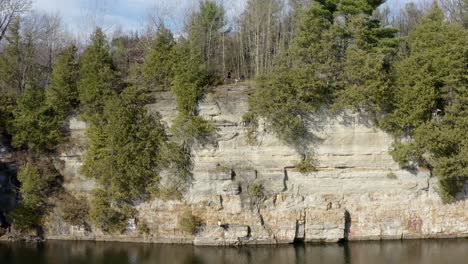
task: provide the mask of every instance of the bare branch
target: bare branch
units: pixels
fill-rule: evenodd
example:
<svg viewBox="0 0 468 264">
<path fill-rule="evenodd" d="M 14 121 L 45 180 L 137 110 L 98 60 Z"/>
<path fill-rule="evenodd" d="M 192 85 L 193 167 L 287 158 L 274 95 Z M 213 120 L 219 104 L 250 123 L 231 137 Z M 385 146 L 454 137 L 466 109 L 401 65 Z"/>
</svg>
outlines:
<svg viewBox="0 0 468 264">
<path fill-rule="evenodd" d="M 0 0 L 0 42 L 1 42 L 14 18 L 30 10 L 31 6 L 31 0 Z"/>
</svg>

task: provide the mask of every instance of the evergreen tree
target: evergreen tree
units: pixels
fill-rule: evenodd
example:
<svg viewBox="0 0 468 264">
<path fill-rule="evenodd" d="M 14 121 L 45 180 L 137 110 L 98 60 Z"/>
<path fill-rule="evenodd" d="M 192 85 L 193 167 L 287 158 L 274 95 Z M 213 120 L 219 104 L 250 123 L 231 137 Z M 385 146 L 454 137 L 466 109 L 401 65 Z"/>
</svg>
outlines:
<svg viewBox="0 0 468 264">
<path fill-rule="evenodd" d="M 250 102 L 251 108 L 255 113 L 267 119 L 273 129 L 280 138 L 289 143 L 298 146 L 304 146 L 304 140 L 308 140 L 312 136 L 308 133 L 307 124 L 310 114 L 324 104 L 331 103 L 337 93 L 344 89 L 343 75 L 346 65 L 346 53 L 351 42 L 356 42 L 355 47 L 372 46 L 370 42 L 378 42 L 377 35 L 381 38 L 387 37 L 381 29 L 369 19 L 370 14 L 382 1 L 323 1 L 316 1 L 299 15 L 294 37 L 286 58 L 282 59 L 280 64 L 273 73 L 260 78 L 255 92 Z M 373 66 L 378 66 L 377 63 L 384 64 L 383 59 L 380 55 Z M 369 59 L 375 59 L 369 54 Z"/>
<path fill-rule="evenodd" d="M 20 166 L 17 178 L 21 185 L 19 189 L 20 201 L 20 206 L 18 207 L 9 214 L 9 217 L 13 227 L 17 230 L 23 232 L 35 229 L 42 225 L 43 217 L 47 209 L 47 197 L 54 192 L 57 185 L 57 180 L 59 175 L 53 166 L 47 161 L 29 161 Z"/>
<path fill-rule="evenodd" d="M 171 32 L 161 24 L 158 30 L 156 37 L 153 42 L 151 50 L 146 56 L 142 71 L 144 79 L 150 88 L 160 90 L 165 90 L 170 88 L 173 76 L 174 58 L 174 50 L 175 42 Z"/>
<path fill-rule="evenodd" d="M 210 74 L 216 75 L 222 70 L 221 66 L 222 60 L 221 62 L 222 55 L 220 54 L 222 37 L 222 30 L 225 25 L 225 12 L 222 6 L 211 0 L 200 1 L 200 10 L 192 15 L 190 23 L 188 28 L 189 38 L 191 44 L 192 52 L 197 54 L 201 58 L 203 63 L 208 67 L 207 69 Z"/>
<path fill-rule="evenodd" d="M 395 89 L 394 110 L 386 116 L 380 126 L 398 137 L 412 138 L 403 142 L 397 141 L 392 152 L 396 160 L 403 163 L 412 162 L 429 167 L 439 179 L 441 196 L 446 201 L 450 201 L 468 178 L 467 164 L 468 148 L 468 136 L 466 132 L 468 128 L 466 106 L 468 102 L 468 94 L 466 78 L 468 71 L 467 53 L 468 31 L 458 24 L 445 24 L 443 12 L 435 4 L 419 26 L 408 37 L 408 54 L 397 63 L 395 74 L 396 78 Z"/>
<path fill-rule="evenodd" d="M 214 129 L 213 125 L 202 118 L 196 115 L 197 106 L 199 101 L 205 93 L 210 82 L 207 74 L 205 65 L 203 64 L 198 55 L 191 52 L 188 42 L 182 39 L 176 48 L 176 64 L 174 70 L 174 77 L 172 85 L 172 91 L 176 97 L 176 107 L 179 114 L 172 127 L 172 131 L 176 138 L 183 142 L 190 144 L 196 142 L 203 143 L 207 141 Z"/>
<path fill-rule="evenodd" d="M 166 139 L 164 129 L 158 118 L 149 114 L 144 106 L 147 102 L 141 99 L 145 92 L 142 88 L 134 86 L 128 88 L 120 95 L 108 98 L 105 103 L 100 123 L 92 124 L 87 132 L 89 140 L 89 148 L 85 155 L 82 169 L 85 175 L 94 178 L 111 192 L 114 197 L 129 201 L 145 198 L 145 186 L 158 180 L 158 174 L 160 167 L 158 163 L 160 157 L 159 153 L 162 145 Z"/>
<path fill-rule="evenodd" d="M 49 85 L 46 91 L 46 98 L 47 104 L 54 108 L 63 115 L 67 114 L 71 109 L 78 106 L 78 102 L 77 83 L 79 75 L 79 69 L 76 56 L 76 47 L 73 45 L 64 50 L 57 58 L 57 61 L 50 76 Z"/>
<path fill-rule="evenodd" d="M 41 153 L 53 151 L 61 140 L 62 136 L 61 128 L 61 124 L 63 116 L 57 113 L 57 111 L 52 106 L 45 104 L 45 95 L 43 89 L 28 87 L 23 94 L 18 100 L 17 105 L 13 112 L 12 128 L 10 132 L 13 136 L 12 141 L 12 145 L 17 148 L 27 148 L 37 153 Z"/>
<path fill-rule="evenodd" d="M 388 28 L 382 28 L 379 22 L 371 19 L 369 15 L 358 15 L 350 18 L 349 26 L 352 36 L 352 44 L 346 49 L 343 65 L 342 89 L 337 91 L 334 103 L 334 107 L 339 109 L 350 108 L 380 113 L 388 109 L 391 102 L 393 83 L 392 73 L 393 69 L 393 63 L 397 55 L 399 39 L 395 37 L 396 33 L 396 29 Z"/>
<path fill-rule="evenodd" d="M 12 111 L 14 110 L 15 104 L 15 99 L 10 96 L 5 95 L 5 96 L 0 97 L 0 135 L 2 135 L 7 132 L 8 128 L 7 127 L 12 119 Z"/>
<path fill-rule="evenodd" d="M 91 43 L 82 54 L 80 62 L 80 78 L 77 87 L 81 110 L 81 115 L 86 121 L 97 122 L 99 118 L 97 116 L 103 113 L 104 103 L 106 99 L 114 94 L 118 88 L 117 75 L 112 64 L 112 60 L 109 53 L 109 48 L 103 31 L 98 27 L 91 38 Z"/>
</svg>

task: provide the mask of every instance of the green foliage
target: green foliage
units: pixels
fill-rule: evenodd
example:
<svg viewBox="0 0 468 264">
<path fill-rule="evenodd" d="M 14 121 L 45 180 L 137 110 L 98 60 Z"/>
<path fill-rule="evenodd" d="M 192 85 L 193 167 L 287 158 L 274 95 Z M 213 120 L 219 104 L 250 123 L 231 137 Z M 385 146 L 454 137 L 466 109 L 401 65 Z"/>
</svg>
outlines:
<svg viewBox="0 0 468 264">
<path fill-rule="evenodd" d="M 49 105 L 45 102 L 45 96 L 43 90 L 36 88 L 28 88 L 18 100 L 16 109 L 13 112 L 14 118 L 12 122 L 11 134 L 13 135 L 12 143 L 15 148 L 26 148 L 38 153 L 53 151 L 62 138 L 62 121 L 63 117 L 53 106 Z"/>
<path fill-rule="evenodd" d="M 221 59 L 222 57 L 220 53 L 222 33 L 223 28 L 225 25 L 225 12 L 222 6 L 215 1 L 211 0 L 200 1 L 200 10 L 192 15 L 188 26 L 188 30 L 191 49 L 191 52 L 200 56 L 201 61 L 206 65 L 209 73 L 215 75 L 220 74 L 221 68 Z"/>
<path fill-rule="evenodd" d="M 310 135 L 307 128 L 309 115 L 325 103 L 329 102 L 334 91 L 338 88 L 344 47 L 347 37 L 343 28 L 333 24 L 333 17 L 336 10 L 336 1 L 319 1 L 313 3 L 310 7 L 303 11 L 290 48 L 287 55 L 272 73 L 258 78 L 256 88 L 250 100 L 250 108 L 253 113 L 265 119 L 272 129 L 283 141 L 296 146 L 304 145 L 304 141 L 310 140 Z"/>
<path fill-rule="evenodd" d="M 419 26 L 408 37 L 408 55 L 398 62 L 395 67 L 396 85 L 394 109 L 381 124 L 384 129 L 396 135 L 412 135 L 415 129 L 427 121 L 431 120 L 433 112 L 438 109 L 443 111 L 457 88 L 466 85 L 464 77 L 466 73 L 466 61 L 464 57 L 466 53 L 465 43 L 467 34 L 465 30 L 459 26 L 444 24 L 443 19 L 443 14 L 436 6 Z"/>
<path fill-rule="evenodd" d="M 389 28 L 381 28 L 379 23 L 367 16 L 362 15 L 358 15 L 350 19 L 349 27 L 352 32 L 353 40 L 353 44 L 347 48 L 343 65 L 343 89 L 337 90 L 333 108 L 338 109 L 349 108 L 360 109 L 378 113 L 389 109 L 390 99 L 392 96 L 393 81 L 392 74 L 392 65 L 397 53 L 398 40 L 395 36 L 396 30 Z"/>
<path fill-rule="evenodd" d="M 252 182 L 254 183 L 250 184 L 248 191 L 250 196 L 258 198 L 260 198 L 265 196 L 265 191 L 264 187 L 261 183 L 257 182 Z"/>
<path fill-rule="evenodd" d="M 223 164 L 218 164 L 216 167 L 216 171 L 220 173 L 228 174 L 232 173 L 232 169 L 229 165 Z"/>
<path fill-rule="evenodd" d="M 10 123 L 13 118 L 13 111 L 15 107 L 15 101 L 13 97 L 9 96 L 3 96 L 1 97 L 0 98 L 0 135 L 6 132 Z"/>
<path fill-rule="evenodd" d="M 303 159 L 298 163 L 295 166 L 298 171 L 303 174 L 305 174 L 317 171 L 315 163 L 317 163 L 312 155 L 305 155 Z"/>
<path fill-rule="evenodd" d="M 169 200 L 182 200 L 183 196 L 182 193 L 192 180 L 192 169 L 193 167 L 190 150 L 187 146 L 178 144 L 174 142 L 166 142 L 162 147 L 160 154 L 160 159 L 159 163 L 160 167 L 164 169 L 166 173 L 166 177 L 164 184 L 160 183 L 158 179 L 147 185 L 146 189 L 152 196 L 166 201 Z"/>
<path fill-rule="evenodd" d="M 69 113 L 72 109 L 78 105 L 78 100 L 77 83 L 79 76 L 79 67 L 77 61 L 76 54 L 77 50 L 75 46 L 71 45 L 58 55 L 56 64 L 55 64 L 49 80 L 49 85 L 46 91 L 46 99 L 47 103 L 63 116 Z"/>
<path fill-rule="evenodd" d="M 200 226 L 204 223 L 200 217 L 193 215 L 191 211 L 187 210 L 186 210 L 178 216 L 177 221 L 177 225 L 178 229 L 184 232 L 192 234 L 195 234 L 196 230 L 196 227 Z"/>
<path fill-rule="evenodd" d="M 137 226 L 138 232 L 141 234 L 145 235 L 149 235 L 151 232 L 150 228 L 148 226 L 145 222 L 139 222 Z"/>
<path fill-rule="evenodd" d="M 10 222 L 15 229 L 21 232 L 27 232 L 33 230 L 38 227 L 42 225 L 43 217 L 42 213 L 36 208 L 32 206 L 28 205 L 21 205 L 11 212 L 8 217 Z"/>
<path fill-rule="evenodd" d="M 126 228 L 128 219 L 133 215 L 133 212 L 129 206 L 122 201 L 114 198 L 114 196 L 108 189 L 104 190 L 100 189 L 93 190 L 93 195 L 91 201 L 90 200 L 89 217 L 90 221 L 98 228 L 106 232 L 113 233 L 122 233 Z"/>
<path fill-rule="evenodd" d="M 35 208 L 40 207 L 44 205 L 45 192 L 48 186 L 47 179 L 41 175 L 38 169 L 31 164 L 27 163 L 27 164 L 21 167 L 18 173 L 17 177 L 21 185 L 20 193 L 22 200 L 22 204 Z"/>
<path fill-rule="evenodd" d="M 102 30 L 98 28 L 92 36 L 90 45 L 86 48 L 81 57 L 80 62 L 80 78 L 77 85 L 78 95 L 81 108 L 81 115 L 86 121 L 97 122 L 99 118 L 98 115 L 102 114 L 104 110 L 104 103 L 108 97 L 113 96 L 118 87 L 118 83 L 117 74 L 113 67 L 109 49 L 105 35 Z"/>
<path fill-rule="evenodd" d="M 319 83 L 310 82 L 310 72 L 306 69 L 298 69 L 294 71 L 279 71 L 267 76 L 264 76 L 258 79 L 256 88 L 249 102 L 251 110 L 257 115 L 263 117 L 267 120 L 274 132 L 284 141 L 291 144 L 296 145 L 302 140 L 308 137 L 307 120 L 311 112 L 321 106 L 324 101 L 323 97 L 326 92 L 326 88 Z"/>
<path fill-rule="evenodd" d="M 172 127 L 172 132 L 178 141 L 183 142 L 190 145 L 194 143 L 204 144 L 208 142 L 215 129 L 214 125 L 201 117 L 196 115 L 196 109 L 199 101 L 204 95 L 210 82 L 204 65 L 196 54 L 191 53 L 187 42 L 182 41 L 176 48 L 177 63 L 175 67 L 175 73 L 173 81 L 172 91 L 176 97 L 176 107 L 179 114 Z"/>
<path fill-rule="evenodd" d="M 95 179 L 106 188 L 115 197 L 131 200 L 145 197 L 145 186 L 159 179 L 158 173 L 160 168 L 158 162 L 160 158 L 159 154 L 166 137 L 163 126 L 159 123 L 159 118 L 148 113 L 145 107 L 144 89 L 134 86 L 126 89 L 121 95 L 110 98 L 105 102 L 103 114 L 99 123 L 90 125 L 87 134 L 89 141 L 89 147 L 85 155 L 82 170 L 85 175 Z"/>
<path fill-rule="evenodd" d="M 257 116 L 252 112 L 254 111 L 248 111 L 247 113 L 242 116 L 242 123 L 243 121 L 245 128 L 246 126 L 246 142 L 247 144 L 252 146 L 257 144 L 258 143 L 257 136 L 258 124 L 258 120 Z"/>
<path fill-rule="evenodd" d="M 197 54 L 192 53 L 189 46 L 189 42 L 185 40 L 181 40 L 176 47 L 176 60 L 177 62 L 174 69 L 174 76 L 172 90 L 176 97 L 176 105 L 178 112 L 182 115 L 187 116 L 194 115 L 198 101 L 202 98 L 206 91 L 209 84 L 209 79 L 206 71 L 206 67 L 202 62 Z"/>
<path fill-rule="evenodd" d="M 159 185 L 156 189 L 152 190 L 151 191 L 152 195 L 164 201 L 182 201 L 183 197 L 183 195 L 180 189 L 181 186 L 170 185 L 168 186 L 163 186 Z"/>
<path fill-rule="evenodd" d="M 150 87 L 159 90 L 165 90 L 170 88 L 172 79 L 174 74 L 174 52 L 175 42 L 172 34 L 164 25 L 160 25 L 156 37 L 153 42 L 150 52 L 146 55 L 142 70 L 143 77 Z"/>
<path fill-rule="evenodd" d="M 397 175 L 395 173 L 391 172 L 387 174 L 386 173 L 386 178 L 393 180 L 394 180 L 398 179 Z"/>
<path fill-rule="evenodd" d="M 42 224 L 44 214 L 45 214 L 47 203 L 47 197 L 53 192 L 56 187 L 59 175 L 52 165 L 45 161 L 39 161 L 37 162 L 29 162 L 20 167 L 17 177 L 21 185 L 19 193 L 20 193 L 21 201 L 20 206 L 10 213 L 9 218 L 14 228 L 22 232 L 28 231 L 38 227 Z"/>
<path fill-rule="evenodd" d="M 192 175 L 192 169 L 193 165 L 191 157 L 190 149 L 182 145 L 182 146 L 174 142 L 166 142 L 162 147 L 160 155 L 161 157 L 160 163 L 162 167 L 176 177 L 177 180 L 183 182 L 183 183 L 190 182 Z M 177 184 L 180 185 L 180 183 Z"/>
<path fill-rule="evenodd" d="M 429 167 L 439 179 L 439 192 L 445 202 L 453 200 L 456 193 L 461 190 L 462 185 L 468 177 L 467 165 L 468 147 L 468 127 L 466 106 L 468 102 L 468 91 L 466 87 L 466 78 L 468 71 L 468 62 L 466 58 L 468 37 L 467 31 L 457 24 L 446 24 L 443 20 L 443 13 L 435 4 L 432 9 L 413 32 L 407 38 L 408 52 L 396 63 L 395 70 L 396 81 L 394 96 L 393 110 L 379 125 L 399 138 L 406 137 L 406 141 L 397 141 L 391 153 L 397 161 L 404 163 L 413 162 L 417 164 Z"/>
<path fill-rule="evenodd" d="M 215 127 L 213 123 L 199 116 L 185 116 L 179 115 L 177 119 L 175 119 L 171 130 L 173 135 L 180 141 L 190 145 L 195 143 L 201 145 L 211 142 L 212 135 L 215 130 Z"/>
<path fill-rule="evenodd" d="M 58 205 L 61 211 L 63 217 L 66 222 L 72 225 L 77 226 L 86 226 L 87 222 L 86 218 L 88 214 L 89 210 L 89 205 L 88 205 L 86 197 L 80 196 L 81 197 L 76 197 L 66 192 L 59 196 Z"/>
<path fill-rule="evenodd" d="M 75 55 L 76 55 L 76 48 L 72 46 L 63 51 L 59 56 L 50 78 L 49 86 L 45 92 L 41 88 L 29 85 L 18 99 L 16 107 L 13 111 L 13 118 L 9 132 L 13 135 L 13 146 L 17 148 L 27 148 L 37 153 L 42 153 L 54 151 L 57 145 L 62 142 L 64 135 L 62 129 L 63 121 L 68 113 L 77 105 L 76 83 L 78 76 L 78 72 Z"/>
</svg>

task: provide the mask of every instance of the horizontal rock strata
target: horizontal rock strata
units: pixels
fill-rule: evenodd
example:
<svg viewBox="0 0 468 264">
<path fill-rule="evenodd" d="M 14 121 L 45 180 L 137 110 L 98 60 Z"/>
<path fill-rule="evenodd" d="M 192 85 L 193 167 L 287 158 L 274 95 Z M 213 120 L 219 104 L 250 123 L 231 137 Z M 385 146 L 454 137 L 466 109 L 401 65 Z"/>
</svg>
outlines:
<svg viewBox="0 0 468 264">
<path fill-rule="evenodd" d="M 310 129 L 314 137 L 302 146 L 313 151 L 317 162 L 317 171 L 305 174 L 299 173 L 294 167 L 301 158 L 297 150 L 281 142 L 272 133 L 262 121 L 256 131 L 256 142 L 252 145 L 248 144 L 247 126 L 242 121 L 242 116 L 247 112 L 249 87 L 242 85 L 218 87 L 199 104 L 199 114 L 214 122 L 217 128 L 217 140 L 214 144 L 193 149 L 193 157 L 195 162 L 193 183 L 184 195 L 183 201 L 167 201 L 155 200 L 137 205 L 138 220 L 146 223 L 152 233 L 143 236 L 134 228 L 129 228 L 125 234 L 112 235 L 65 224 L 58 214 L 49 216 L 46 236 L 51 239 L 79 239 L 133 241 L 172 243 L 193 243 L 197 245 L 237 245 L 304 242 L 334 242 L 344 239 L 352 240 L 451 237 L 468 237 L 468 186 L 458 195 L 459 201 L 446 205 L 442 203 L 436 191 L 437 181 L 425 170 L 404 170 L 395 163 L 388 152 L 392 139 L 389 135 L 375 128 L 370 118 L 361 114 L 343 113 L 333 117 L 321 112 L 312 117 Z M 85 124 L 73 118 L 70 122 L 72 144 L 61 154 L 62 165 L 61 169 L 65 176 L 65 188 L 74 193 L 89 193 L 96 184 L 80 175 L 81 155 L 85 144 L 84 135 Z M 168 92 L 156 93 L 157 102 L 150 106 L 151 111 L 159 113 L 168 127 L 176 115 L 174 97 Z M 194 236 L 177 229 L 177 216 L 188 210 L 203 220 L 203 225 L 198 227 Z M 248 192 L 251 184 L 261 184 L 264 193 L 259 197 Z"/>
</svg>

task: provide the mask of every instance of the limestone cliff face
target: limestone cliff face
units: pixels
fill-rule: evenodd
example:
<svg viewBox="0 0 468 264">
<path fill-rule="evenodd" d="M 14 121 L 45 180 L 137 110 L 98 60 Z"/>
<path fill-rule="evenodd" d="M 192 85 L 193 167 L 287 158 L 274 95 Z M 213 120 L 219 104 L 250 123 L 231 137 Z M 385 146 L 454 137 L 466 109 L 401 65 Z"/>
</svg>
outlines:
<svg viewBox="0 0 468 264">
<path fill-rule="evenodd" d="M 247 111 L 249 86 L 219 86 L 199 104 L 200 115 L 216 122 L 218 136 L 215 144 L 194 149 L 194 178 L 182 201 L 165 201 L 157 200 L 137 205 L 138 220 L 146 222 L 151 231 L 151 235 L 139 235 L 133 223 L 129 223 L 127 233 L 120 235 L 111 235 L 96 231 L 87 231 L 79 227 L 69 226 L 63 222 L 58 214 L 51 214 L 46 231 L 47 238 L 112 240 L 181 243 L 193 243 L 199 245 L 221 245 L 275 243 L 288 243 L 298 240 L 309 242 L 318 241 L 334 242 L 343 239 L 354 240 L 447 237 L 468 237 L 468 183 L 459 196 L 459 201 L 448 205 L 443 205 L 435 190 L 437 181 L 426 170 L 410 171 L 402 169 L 392 159 L 388 152 L 392 139 L 389 135 L 373 127 L 371 121 L 362 115 L 345 113 L 337 116 L 317 115 L 310 128 L 316 137 L 307 147 L 314 150 L 318 163 L 316 172 L 301 174 L 293 167 L 301 158 L 296 150 L 279 141 L 262 123 L 257 132 L 257 142 L 254 146 L 247 144 L 247 132 L 241 118 Z M 72 142 L 61 155 L 63 162 L 62 171 L 65 176 L 65 188 L 74 193 L 87 193 L 96 185 L 79 174 L 80 158 L 85 144 L 84 135 L 85 124 L 73 118 L 70 122 Z M 159 112 L 169 127 L 176 114 L 174 98 L 169 92 L 156 93 L 157 102 L 150 107 L 151 111 Z M 177 215 L 188 209 L 203 219 L 204 225 L 198 228 L 195 236 L 177 230 Z M 266 198 L 260 199 L 249 194 L 249 186 L 254 183 L 263 185 Z"/>
</svg>

